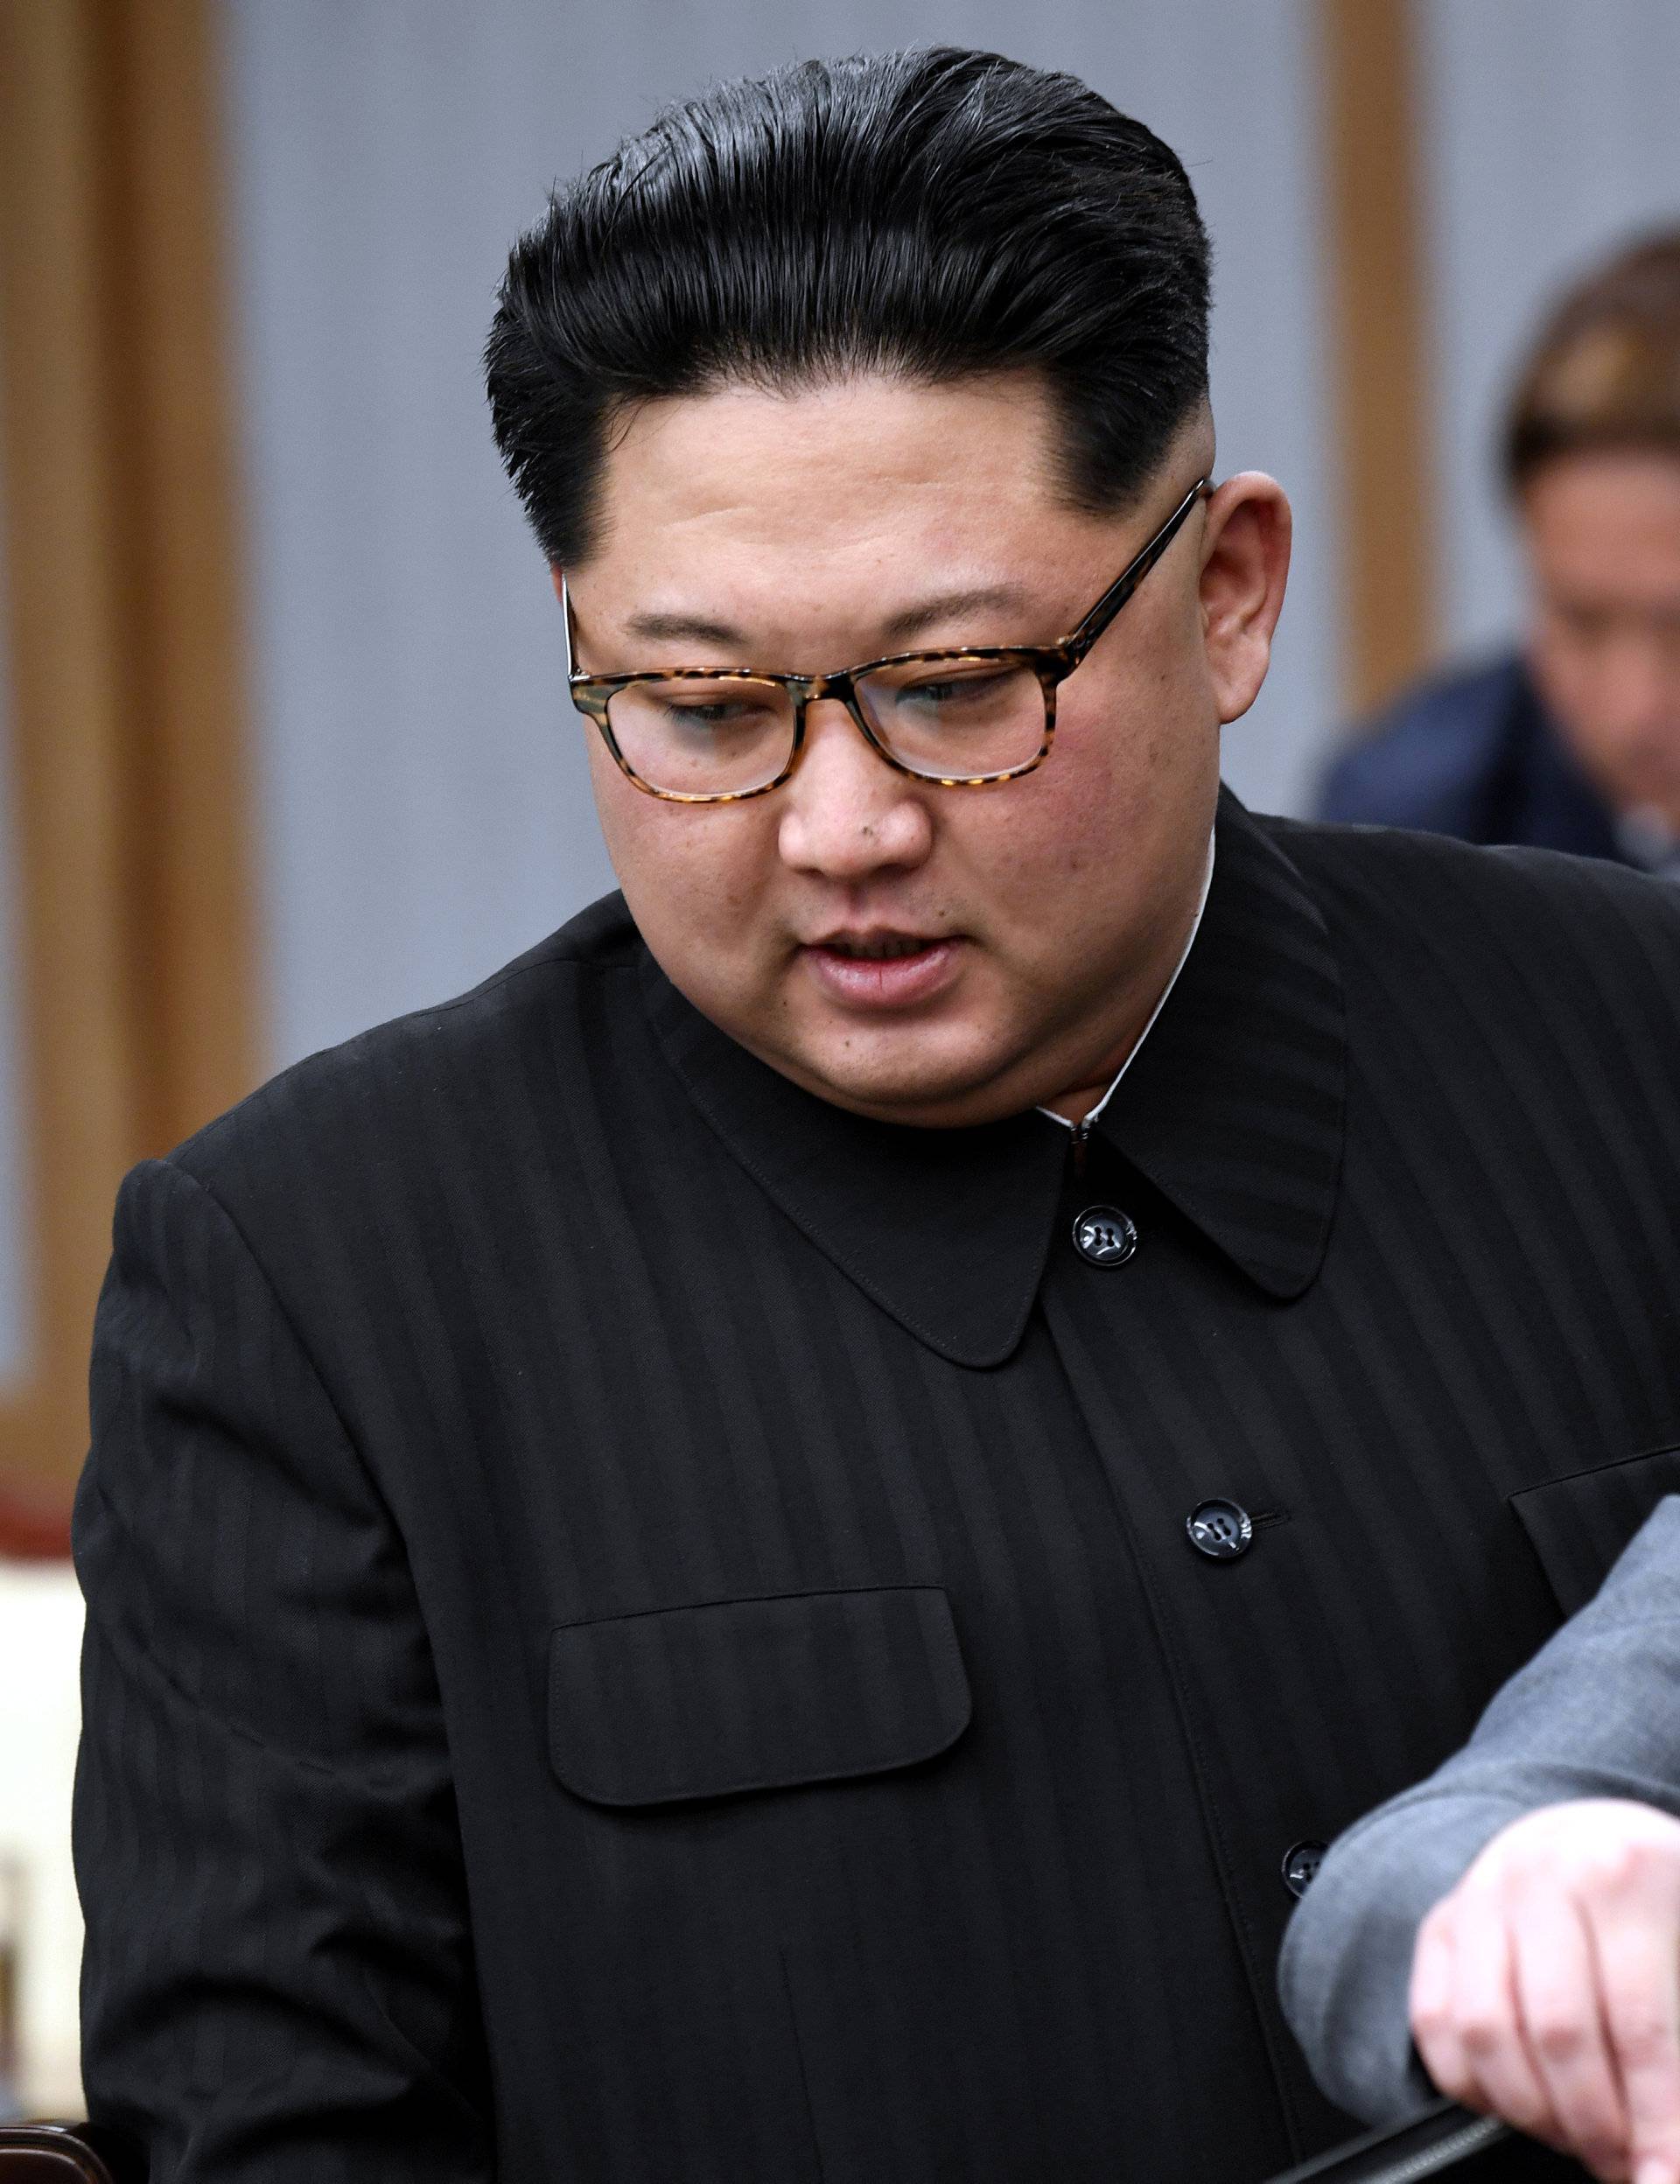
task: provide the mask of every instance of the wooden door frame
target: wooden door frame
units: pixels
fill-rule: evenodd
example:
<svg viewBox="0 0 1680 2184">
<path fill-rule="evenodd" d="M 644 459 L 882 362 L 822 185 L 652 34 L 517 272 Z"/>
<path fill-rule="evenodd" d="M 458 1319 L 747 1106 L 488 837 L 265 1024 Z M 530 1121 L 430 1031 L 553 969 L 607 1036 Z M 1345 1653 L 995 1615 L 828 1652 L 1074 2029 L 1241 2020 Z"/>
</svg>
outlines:
<svg viewBox="0 0 1680 2184">
<path fill-rule="evenodd" d="M 1337 604 L 1344 662 L 1342 701 L 1352 718 L 1364 717 L 1393 697 L 1434 656 L 1438 517 L 1432 381 L 1432 326 L 1423 172 L 1425 118 L 1420 88 L 1421 31 L 1414 0 L 1317 0 L 1317 62 L 1326 228 L 1327 326 L 1339 486 L 1341 595 Z"/>
<path fill-rule="evenodd" d="M 248 1089 L 256 1076 L 238 529 L 228 380 L 218 71 L 214 0 L 0 0 L 0 552 L 10 758 L 20 1109 L 26 1205 L 27 1371 L 0 1392 L 0 1494 L 18 1529 L 59 1536 L 86 1444 L 87 1347 L 117 1180 L 135 1158 L 161 1152 Z"/>
</svg>

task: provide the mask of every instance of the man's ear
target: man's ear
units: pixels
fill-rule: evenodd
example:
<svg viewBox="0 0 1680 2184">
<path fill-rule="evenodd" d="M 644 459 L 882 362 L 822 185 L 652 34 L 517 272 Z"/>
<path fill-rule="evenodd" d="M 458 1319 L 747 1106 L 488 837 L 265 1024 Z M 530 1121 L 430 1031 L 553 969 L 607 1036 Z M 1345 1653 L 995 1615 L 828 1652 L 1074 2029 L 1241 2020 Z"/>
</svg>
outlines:
<svg viewBox="0 0 1680 2184">
<path fill-rule="evenodd" d="M 550 574 L 551 584 L 557 602 L 563 601 L 563 587 L 566 572 L 559 564 L 550 564 Z"/>
<path fill-rule="evenodd" d="M 1202 541 L 1202 564 L 1199 584 L 1204 640 L 1210 678 L 1222 724 L 1245 713 L 1256 697 L 1268 669 L 1272 636 L 1284 600 L 1291 550 L 1292 516 L 1287 497 L 1277 481 L 1259 472 L 1243 472 L 1224 481 L 1211 496 Z"/>
</svg>

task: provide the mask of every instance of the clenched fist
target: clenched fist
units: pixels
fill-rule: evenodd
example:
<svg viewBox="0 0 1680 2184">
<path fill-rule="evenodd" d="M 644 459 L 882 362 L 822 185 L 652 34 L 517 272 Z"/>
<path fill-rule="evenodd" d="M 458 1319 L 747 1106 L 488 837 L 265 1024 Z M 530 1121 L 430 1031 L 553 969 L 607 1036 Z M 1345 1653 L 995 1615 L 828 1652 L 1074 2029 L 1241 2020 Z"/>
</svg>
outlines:
<svg viewBox="0 0 1680 2184">
<path fill-rule="evenodd" d="M 1597 1798 L 1546 1806 L 1506 1828 L 1490 1842 L 1455 1889 L 1434 1907 L 1419 1928 L 1409 1997 L 1413 2040 L 1427 2070 L 1442 2091 L 1574 2155 L 1609 2184 L 1680 2184 L 1680 1823 L 1644 1804 Z"/>
</svg>

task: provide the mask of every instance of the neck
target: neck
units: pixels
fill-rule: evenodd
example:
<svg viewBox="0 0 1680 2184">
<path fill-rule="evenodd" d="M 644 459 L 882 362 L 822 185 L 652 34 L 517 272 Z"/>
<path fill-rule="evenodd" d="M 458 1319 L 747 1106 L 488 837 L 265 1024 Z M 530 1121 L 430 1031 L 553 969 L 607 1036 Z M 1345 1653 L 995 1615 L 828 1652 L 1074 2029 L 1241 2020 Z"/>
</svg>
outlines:
<svg viewBox="0 0 1680 2184">
<path fill-rule="evenodd" d="M 1090 1085 L 1041 1103 L 1046 1110 L 1071 1124 L 1077 1124 L 1098 1104 L 1138 1043 L 1135 1038 L 1130 1047 L 1105 1075 Z"/>
<path fill-rule="evenodd" d="M 1075 1125 L 1101 1103 L 1131 1060 L 1153 1024 L 1184 964 L 1199 926 L 1211 883 L 1214 850 L 1210 836 L 1201 886 L 1174 934 L 1174 945 L 1166 956 L 1160 973 L 1132 1012 L 1124 1037 L 1112 1048 L 1098 1070 L 1070 1089 L 1039 1103 L 1043 1109 Z"/>
</svg>

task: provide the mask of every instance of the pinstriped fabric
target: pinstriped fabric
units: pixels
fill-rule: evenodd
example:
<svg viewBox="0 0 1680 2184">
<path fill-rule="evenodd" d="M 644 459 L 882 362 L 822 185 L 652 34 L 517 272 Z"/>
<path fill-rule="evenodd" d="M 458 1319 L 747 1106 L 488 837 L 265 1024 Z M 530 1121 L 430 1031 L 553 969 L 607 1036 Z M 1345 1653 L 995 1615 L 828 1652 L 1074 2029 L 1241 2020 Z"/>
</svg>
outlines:
<svg viewBox="0 0 1680 2184">
<path fill-rule="evenodd" d="M 468 1958 L 458 1849 L 432 1671 L 398 1541 L 299 1347 L 227 1217 L 186 1173 L 158 1165 L 121 1208 L 93 1396 L 98 1414 L 125 1451 L 120 1481 L 90 1470 L 78 1500 L 77 1527 L 85 1568 L 121 1567 L 120 1586 L 92 1586 L 83 1704 L 95 1729 L 77 1812 L 77 1857 L 121 1913 L 95 1939 L 88 1967 L 131 2068 L 178 2094 L 150 2141 L 153 2175 L 233 2174 L 261 2160 L 296 2166 L 300 2144 L 321 2178 L 403 2174 L 400 2162 L 365 2158 L 360 2141 L 404 2075 L 401 2059 L 368 2049 L 358 1998 L 341 2006 L 336 1965 L 375 1957 L 392 2040 L 436 2058 L 422 2104 L 443 2160 L 473 2138 L 484 2079 L 465 1975 Z M 304 2118 L 318 2103 L 344 2111 L 337 2143 L 318 2146 Z M 382 1855 L 386 1830 L 400 1830 L 410 1853 L 398 1873 Z M 210 1978 L 235 2004 L 203 2009 L 194 1990 Z M 121 1769 L 98 1768 L 99 1734 L 123 1751 Z M 255 1855 L 262 1843 L 289 1844 L 285 1858 Z M 124 1361 L 144 1358 L 144 1386 Z"/>
<path fill-rule="evenodd" d="M 1598 1591 L 1605 1573 L 1649 1515 L 1656 1496 L 1680 1494 L 1680 1448 L 1642 1452 L 1599 1470 L 1588 1494 L 1578 1492 L 1576 1476 L 1547 1482 L 1513 1496 L 1513 1505 L 1547 1572 L 1561 1605 L 1571 1614 L 1585 1606 Z"/>
<path fill-rule="evenodd" d="M 1256 2179 L 1347 2130 L 1298 2067 L 1271 1994 L 1291 1844 L 1323 1839 L 1438 1761 L 1680 1474 L 1676 1048 L 1680 906 L 1631 875 L 1411 837 L 1256 822 L 1227 802 L 1208 911 L 1189 966 L 1073 1178 L 1064 1134 L 1036 1115 L 970 1134 L 888 1130 L 814 1102 L 700 1020 L 653 969 L 618 905 L 604 904 L 472 995 L 304 1064 L 124 1188 L 95 1351 L 95 1434 L 76 1527 L 90 1614 L 77 1852 L 88 1913 L 86 2068 L 93 2112 L 149 2139 L 158 2184 L 334 2178 L 1022 2184 Z M 1184 1520 L 1216 1495 L 1250 1511 L 1254 1545 L 1229 1564 L 1197 1555 Z M 1132 1215 L 1137 1256 L 1100 1269 L 1073 1249 L 1074 1216 L 1094 1202 Z"/>
<path fill-rule="evenodd" d="M 1099 1122 L 1101 1131 L 1194 1223 L 1274 1297 L 1297 1297 L 1317 1274 L 1335 1208 L 1335 1181 L 1341 1156 L 1346 1046 L 1340 978 L 1322 920 L 1290 867 L 1253 829 L 1223 829 L 1239 867 L 1234 881 L 1210 896 L 1201 934 L 1181 976 L 1191 984 L 1173 1011 L 1172 1036 L 1146 1044 Z"/>
<path fill-rule="evenodd" d="M 929 1586 L 836 1590 L 708 1603 L 575 1622 L 556 1631 L 550 1650 L 549 1743 L 556 1772 L 570 1789 L 598 1804 L 634 1808 L 878 1774 L 930 1759 L 949 1747 L 969 1726 L 971 1699 L 945 1591 Z M 836 1705 L 817 1710 L 806 1703 L 812 1688 L 835 1692 Z M 718 1691 L 729 1694 L 726 1712 L 712 1703 Z"/>
</svg>

